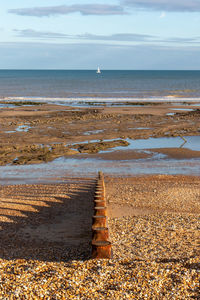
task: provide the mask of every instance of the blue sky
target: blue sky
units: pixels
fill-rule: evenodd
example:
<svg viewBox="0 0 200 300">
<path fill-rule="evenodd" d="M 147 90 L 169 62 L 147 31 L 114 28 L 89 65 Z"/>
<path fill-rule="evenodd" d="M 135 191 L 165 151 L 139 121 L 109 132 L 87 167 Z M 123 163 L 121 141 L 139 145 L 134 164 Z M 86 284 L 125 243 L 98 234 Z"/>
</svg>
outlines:
<svg viewBox="0 0 200 300">
<path fill-rule="evenodd" d="M 99 64 L 102 69 L 200 69 L 200 0 L 108 0 L 57 0 L 10 0 L 0 4 L 0 69 L 95 69 Z"/>
</svg>

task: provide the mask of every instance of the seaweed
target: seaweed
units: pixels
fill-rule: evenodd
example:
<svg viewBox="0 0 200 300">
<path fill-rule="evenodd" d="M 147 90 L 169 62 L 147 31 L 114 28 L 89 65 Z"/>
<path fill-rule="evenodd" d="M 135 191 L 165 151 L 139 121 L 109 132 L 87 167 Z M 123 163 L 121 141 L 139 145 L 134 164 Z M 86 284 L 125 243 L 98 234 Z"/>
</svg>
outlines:
<svg viewBox="0 0 200 300">
<path fill-rule="evenodd" d="M 28 101 L 0 101 L 0 103 L 5 104 L 9 104 L 17 106 L 30 105 L 40 105 L 44 104 L 44 102 L 40 102 Z"/>
</svg>

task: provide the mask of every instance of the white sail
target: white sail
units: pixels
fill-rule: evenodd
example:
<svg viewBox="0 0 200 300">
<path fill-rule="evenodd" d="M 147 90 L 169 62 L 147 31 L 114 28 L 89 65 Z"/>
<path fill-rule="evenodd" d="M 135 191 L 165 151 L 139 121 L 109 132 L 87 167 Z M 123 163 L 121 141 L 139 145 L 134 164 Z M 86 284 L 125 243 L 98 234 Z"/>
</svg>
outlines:
<svg viewBox="0 0 200 300">
<path fill-rule="evenodd" d="M 96 73 L 99 73 L 97 74 L 101 73 L 101 71 L 99 67 L 98 66 Z"/>
</svg>

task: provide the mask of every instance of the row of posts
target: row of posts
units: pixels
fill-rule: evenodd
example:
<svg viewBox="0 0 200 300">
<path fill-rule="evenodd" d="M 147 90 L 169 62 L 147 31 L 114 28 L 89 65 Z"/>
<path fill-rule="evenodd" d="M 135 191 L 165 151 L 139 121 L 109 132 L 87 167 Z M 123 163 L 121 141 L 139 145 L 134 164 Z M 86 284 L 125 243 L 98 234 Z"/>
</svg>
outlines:
<svg viewBox="0 0 200 300">
<path fill-rule="evenodd" d="M 106 258 L 108 259 L 112 257 L 112 254 L 111 243 L 109 240 L 109 235 L 107 219 L 107 210 L 105 196 L 105 188 L 104 177 L 102 172 L 99 172 L 96 187 L 94 198 L 94 212 L 92 226 L 92 258 L 100 259 L 102 258 Z"/>
</svg>

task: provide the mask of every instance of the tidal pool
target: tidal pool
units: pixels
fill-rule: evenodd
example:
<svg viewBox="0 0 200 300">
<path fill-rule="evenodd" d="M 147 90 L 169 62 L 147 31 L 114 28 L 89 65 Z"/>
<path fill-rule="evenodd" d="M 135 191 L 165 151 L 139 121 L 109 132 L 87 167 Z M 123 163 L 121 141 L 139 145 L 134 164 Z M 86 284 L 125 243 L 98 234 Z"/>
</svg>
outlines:
<svg viewBox="0 0 200 300">
<path fill-rule="evenodd" d="M 138 139 L 126 139 L 126 141 L 130 144 L 126 147 L 122 146 L 116 147 L 112 149 L 105 150 L 106 152 L 116 150 L 141 150 L 146 149 L 167 148 L 185 148 L 196 151 L 200 151 L 200 136 L 185 136 L 181 137 L 180 136 L 176 137 L 164 137 L 158 138 Z M 81 142 L 80 144 L 92 143 L 96 143 L 100 141 L 98 140 L 88 140 L 90 141 Z M 102 141 L 104 142 L 117 140 L 121 140 L 120 139 L 116 139 L 110 140 L 106 139 Z"/>
<path fill-rule="evenodd" d="M 183 136 L 183 138 L 179 137 L 164 137 L 158 138 L 138 139 L 134 140 L 130 139 L 125 140 L 129 142 L 129 146 L 126 147 L 127 150 L 140 150 L 145 149 L 166 148 L 185 148 L 196 151 L 200 151 L 200 136 Z M 125 148 L 123 147 L 116 147 L 115 150 L 122 150 Z"/>
<path fill-rule="evenodd" d="M 152 156 L 144 159 L 120 160 L 109 160 L 96 158 L 66 157 L 60 157 L 51 162 L 34 165 L 9 165 L 0 167 L 0 184 L 19 184 L 42 183 L 50 183 L 63 182 L 71 177 L 91 177 L 96 176 L 98 171 L 100 170 L 109 175 L 122 176 L 130 176 L 146 174 L 179 174 L 200 176 L 200 158 L 186 159 L 175 159 L 169 158 L 165 155 L 156 153 Z M 114 150 L 141 150 L 159 148 L 173 148 L 182 147 L 194 150 L 200 150 L 200 136 L 187 136 L 183 137 L 188 141 L 183 145 L 183 141 L 180 137 L 170 138 L 153 138 L 138 140 L 128 140 L 131 144 L 127 147 L 118 147 Z"/>
<path fill-rule="evenodd" d="M 28 132 L 28 131 L 31 127 L 27 125 L 19 125 L 16 129 L 17 132 Z"/>
<path fill-rule="evenodd" d="M 98 129 L 100 130 L 95 130 L 87 131 L 83 134 L 85 135 L 89 135 L 101 133 L 105 130 L 101 129 Z"/>
<path fill-rule="evenodd" d="M 10 131 L 4 131 L 7 133 L 24 132 L 28 132 L 31 127 L 32 126 L 26 125 L 20 125 L 14 130 Z"/>
<path fill-rule="evenodd" d="M 170 110 L 181 111 L 193 111 L 196 109 L 186 108 L 173 108 Z"/>
<path fill-rule="evenodd" d="M 175 174 L 194 175 L 199 176 L 200 164 L 200 159 L 188 159 L 180 160 L 163 158 L 162 154 L 160 157 L 154 157 L 146 159 L 140 159 L 112 161 L 92 158 L 59 158 L 49 163 L 44 163 L 36 165 L 0 166 L 0 180 L 1 184 L 17 184 L 50 183 L 60 182 L 64 181 L 70 177 L 91 177 L 96 176 L 99 170 L 103 171 L 106 175 L 125 176 L 130 176 L 146 174 Z"/>
</svg>

